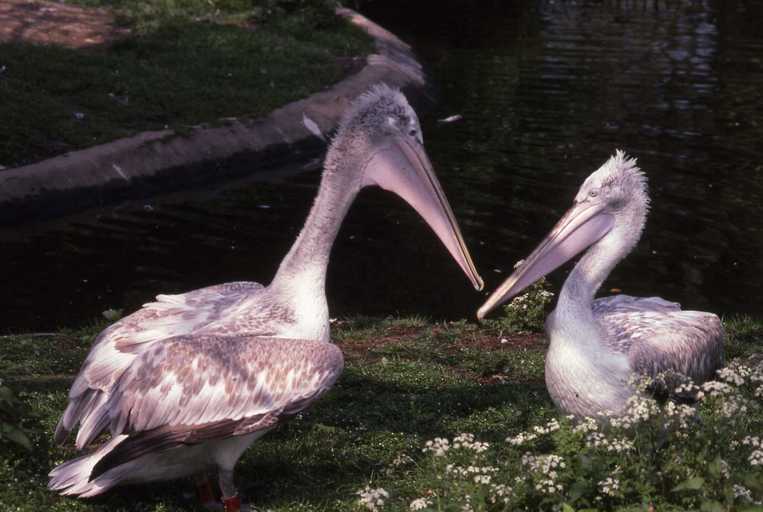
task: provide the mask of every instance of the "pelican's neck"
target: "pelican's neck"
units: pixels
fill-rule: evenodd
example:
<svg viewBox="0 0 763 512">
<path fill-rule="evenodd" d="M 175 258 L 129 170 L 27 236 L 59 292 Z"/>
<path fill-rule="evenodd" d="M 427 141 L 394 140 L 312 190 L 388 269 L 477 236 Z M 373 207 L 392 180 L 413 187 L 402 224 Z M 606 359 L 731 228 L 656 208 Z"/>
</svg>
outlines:
<svg viewBox="0 0 763 512">
<path fill-rule="evenodd" d="M 318 193 L 305 223 L 299 235 L 280 265 L 271 287 L 292 287 L 309 288 L 322 295 L 325 293 L 325 276 L 332 247 L 342 223 L 358 191 L 351 183 L 351 173 L 339 167 L 326 165 Z M 344 159 L 344 165 L 354 165 L 354 162 Z"/>
<path fill-rule="evenodd" d="M 589 248 L 574 267 L 564 284 L 560 293 L 559 302 L 587 311 L 591 310 L 593 298 L 617 262 L 602 251 L 597 243 Z"/>
<path fill-rule="evenodd" d="M 575 266 L 566 280 L 560 292 L 556 313 L 567 321 L 576 325 L 579 331 L 584 325 L 594 326 L 595 322 L 592 309 L 592 304 L 596 293 L 614 268 L 627 254 L 631 250 L 626 240 L 621 240 L 616 229 L 612 231 L 590 247 Z"/>
</svg>

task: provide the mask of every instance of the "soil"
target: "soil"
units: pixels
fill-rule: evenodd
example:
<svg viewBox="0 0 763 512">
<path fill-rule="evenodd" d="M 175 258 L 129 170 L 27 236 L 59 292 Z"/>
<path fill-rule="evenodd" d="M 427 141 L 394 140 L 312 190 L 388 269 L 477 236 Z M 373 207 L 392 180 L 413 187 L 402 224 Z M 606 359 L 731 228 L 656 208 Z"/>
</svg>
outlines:
<svg viewBox="0 0 763 512">
<path fill-rule="evenodd" d="M 129 34 L 129 29 L 117 26 L 112 11 L 104 8 L 91 8 L 46 1 L 12 0 L 1 0 L 0 5 L 0 42 L 20 42 L 49 45 L 57 45 L 75 48 L 80 48 L 104 45 L 108 45 L 116 39 Z"/>
</svg>

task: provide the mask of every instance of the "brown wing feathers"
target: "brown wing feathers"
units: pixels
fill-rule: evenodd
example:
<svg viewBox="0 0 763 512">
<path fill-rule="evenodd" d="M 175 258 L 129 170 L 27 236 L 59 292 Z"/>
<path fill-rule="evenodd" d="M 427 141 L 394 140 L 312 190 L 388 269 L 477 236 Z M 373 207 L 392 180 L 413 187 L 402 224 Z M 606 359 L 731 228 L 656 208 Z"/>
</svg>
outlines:
<svg viewBox="0 0 763 512">
<path fill-rule="evenodd" d="M 127 438 L 101 459 L 93 469 L 91 479 L 115 467 L 144 455 L 177 447 L 246 434 L 274 426 L 280 421 L 303 410 L 333 385 L 343 366 L 342 354 L 334 345 L 320 342 L 250 337 L 182 336 L 164 343 L 163 348 L 146 354 L 137 361 L 135 367 L 123 375 L 109 404 L 112 435 L 129 434 Z"/>
</svg>

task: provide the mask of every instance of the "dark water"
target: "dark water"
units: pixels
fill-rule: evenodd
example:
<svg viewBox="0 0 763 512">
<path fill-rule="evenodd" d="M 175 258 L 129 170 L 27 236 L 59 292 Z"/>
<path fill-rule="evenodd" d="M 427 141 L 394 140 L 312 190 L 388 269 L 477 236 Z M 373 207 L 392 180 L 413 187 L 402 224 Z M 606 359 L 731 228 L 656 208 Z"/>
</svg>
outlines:
<svg viewBox="0 0 763 512">
<path fill-rule="evenodd" d="M 618 147 L 634 154 L 650 178 L 653 206 L 645 234 L 636 251 L 617 268 L 606 285 L 639 295 L 660 295 L 688 306 L 724 313 L 742 312 L 760 316 L 763 306 L 763 82 L 763 3 L 753 0 L 656 1 L 453 1 L 432 3 L 385 0 L 366 3 L 365 13 L 413 43 L 439 88 L 436 108 L 422 117 L 426 145 L 490 292 L 506 275 L 514 262 L 527 254 L 569 205 L 579 184 Z M 0 298 L 0 330 L 38 330 L 82 324 L 110 307 L 132 310 L 158 292 L 175 292 L 235 279 L 268 281 L 302 224 L 316 189 L 319 174 L 276 170 L 262 179 L 91 211 L 61 220 L 0 230 L 0 265 L 6 280 Z M 476 293 L 417 215 L 398 198 L 380 191 L 363 191 L 344 224 L 333 253 L 327 288 L 333 315 L 402 313 L 444 318 L 470 317 L 485 295 Z M 439 125 L 435 119 L 459 113 L 463 121 Z M 561 270 L 553 275 L 556 285 L 565 277 Z"/>
</svg>

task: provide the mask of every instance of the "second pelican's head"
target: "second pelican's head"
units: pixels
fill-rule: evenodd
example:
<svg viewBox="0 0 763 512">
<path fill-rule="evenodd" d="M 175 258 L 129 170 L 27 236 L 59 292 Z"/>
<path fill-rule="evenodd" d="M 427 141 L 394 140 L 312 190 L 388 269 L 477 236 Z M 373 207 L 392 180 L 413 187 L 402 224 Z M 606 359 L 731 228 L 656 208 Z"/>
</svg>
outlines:
<svg viewBox="0 0 763 512">
<path fill-rule="evenodd" d="M 588 177 L 580 188 L 571 207 L 539 245 L 512 273 L 478 310 L 477 317 L 481 319 L 497 306 L 507 301 L 544 276 L 548 274 L 597 242 L 598 249 L 614 256 L 613 260 L 619 260 L 631 251 L 639 239 L 645 223 L 649 202 L 646 177 L 636 165 L 636 161 L 618 150 L 606 163 Z"/>
<path fill-rule="evenodd" d="M 366 186 L 379 186 L 400 196 L 418 212 L 437 235 L 477 290 L 483 289 L 483 282 L 475 267 L 451 208 L 436 176 L 423 146 L 423 137 L 417 115 L 399 90 L 380 84 L 355 100 L 343 117 L 336 135 L 327 154 L 324 172 L 341 180 L 354 193 Z"/>
</svg>

